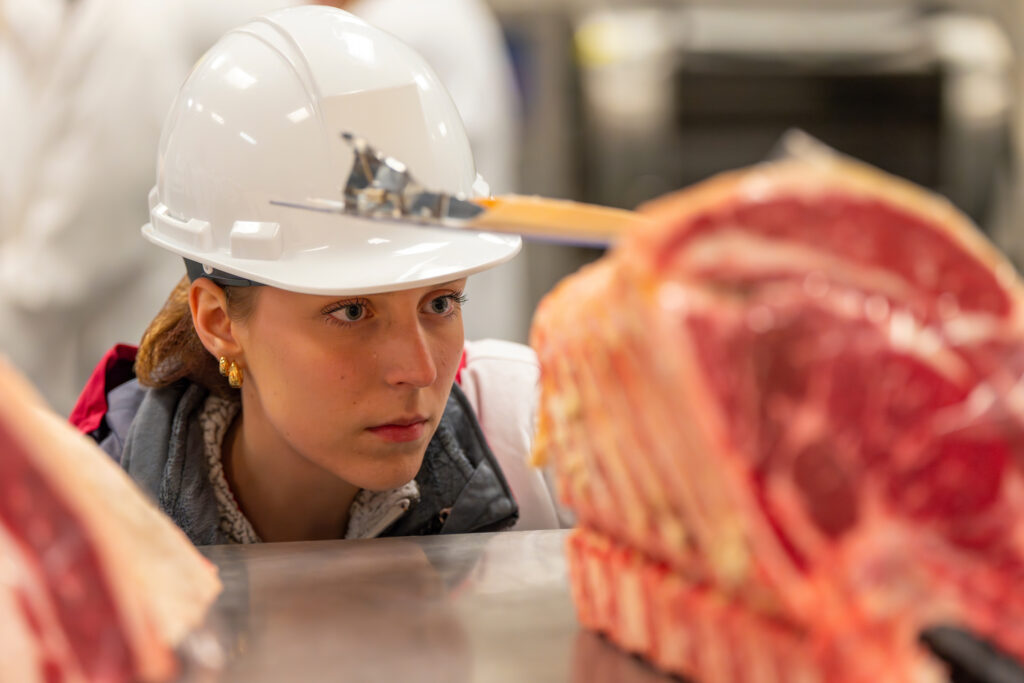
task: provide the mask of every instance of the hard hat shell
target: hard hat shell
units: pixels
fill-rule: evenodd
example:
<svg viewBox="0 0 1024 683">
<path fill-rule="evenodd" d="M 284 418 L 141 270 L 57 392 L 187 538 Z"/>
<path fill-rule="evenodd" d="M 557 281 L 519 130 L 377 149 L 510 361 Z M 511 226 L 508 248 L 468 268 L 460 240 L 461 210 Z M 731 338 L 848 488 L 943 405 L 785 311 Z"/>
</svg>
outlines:
<svg viewBox="0 0 1024 683">
<path fill-rule="evenodd" d="M 156 185 L 150 195 L 150 221 L 141 230 L 148 240 L 207 267 L 292 291 L 317 294 L 362 294 L 392 291 L 454 280 L 509 260 L 521 249 L 521 238 L 466 230 L 455 230 L 310 211 L 271 203 L 340 198 L 355 156 L 340 134 L 352 132 L 403 163 L 418 182 L 429 189 L 472 197 L 480 187 L 465 129 L 448 93 L 421 57 L 397 39 L 343 11 L 307 5 L 271 12 L 227 33 L 200 59 L 178 93 L 165 122 L 159 149 Z"/>
</svg>

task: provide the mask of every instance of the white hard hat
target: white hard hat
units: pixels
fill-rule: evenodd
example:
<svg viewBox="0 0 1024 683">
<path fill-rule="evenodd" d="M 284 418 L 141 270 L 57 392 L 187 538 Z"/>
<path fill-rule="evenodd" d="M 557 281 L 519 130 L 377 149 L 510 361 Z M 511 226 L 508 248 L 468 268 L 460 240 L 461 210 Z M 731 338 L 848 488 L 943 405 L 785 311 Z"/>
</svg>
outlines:
<svg viewBox="0 0 1024 683">
<path fill-rule="evenodd" d="M 406 165 L 410 173 L 424 188 L 467 197 L 482 193 L 466 133 L 451 98 L 421 57 L 397 39 L 343 11 L 307 5 L 266 14 L 226 34 L 199 61 L 183 85 L 164 124 L 159 150 L 157 183 L 150 195 L 150 222 L 141 228 L 146 239 L 201 265 L 206 273 L 223 273 L 297 292 L 346 295 L 384 292 L 454 280 L 513 258 L 522 245 L 519 237 L 433 227 L 308 211 L 270 202 L 301 203 L 311 199 L 340 198 L 355 155 L 342 136 L 342 132 L 355 134 Z"/>
</svg>

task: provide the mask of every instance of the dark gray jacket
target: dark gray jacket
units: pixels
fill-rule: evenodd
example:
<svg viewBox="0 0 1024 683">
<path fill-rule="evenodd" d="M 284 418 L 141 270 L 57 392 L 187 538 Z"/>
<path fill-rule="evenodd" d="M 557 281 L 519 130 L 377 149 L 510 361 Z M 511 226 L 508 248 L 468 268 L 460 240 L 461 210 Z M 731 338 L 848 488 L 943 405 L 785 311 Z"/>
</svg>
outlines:
<svg viewBox="0 0 1024 683">
<path fill-rule="evenodd" d="M 209 478 L 198 417 L 208 392 L 203 387 L 184 382 L 162 389 L 144 389 L 134 379 L 113 389 L 107 396 L 106 429 L 100 444 L 196 545 L 220 544 L 229 542 L 219 528 L 219 510 Z M 428 445 L 422 466 L 416 477 L 422 498 L 382 535 L 393 536 L 494 531 L 511 527 L 518 518 L 518 508 L 502 472 L 461 389 L 454 385 L 438 430 Z"/>
</svg>

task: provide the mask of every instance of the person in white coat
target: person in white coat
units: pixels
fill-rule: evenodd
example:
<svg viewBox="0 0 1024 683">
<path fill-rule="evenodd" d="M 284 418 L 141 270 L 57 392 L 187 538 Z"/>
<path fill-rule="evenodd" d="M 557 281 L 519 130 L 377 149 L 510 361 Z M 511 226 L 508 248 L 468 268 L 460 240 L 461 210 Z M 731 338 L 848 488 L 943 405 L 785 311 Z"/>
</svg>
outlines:
<svg viewBox="0 0 1024 683">
<path fill-rule="evenodd" d="M 145 197 L 156 162 L 155 151 L 165 112 L 183 78 L 203 51 L 226 29 L 257 13 L 286 4 L 286 0 L 220 0 L 214 3 L 191 0 L 0 0 L 0 201 L 0 350 L 24 371 L 58 412 L 67 415 L 94 364 L 115 340 L 137 340 L 180 274 L 180 263 L 166 254 L 144 248 L 134 233 L 146 215 Z"/>
</svg>

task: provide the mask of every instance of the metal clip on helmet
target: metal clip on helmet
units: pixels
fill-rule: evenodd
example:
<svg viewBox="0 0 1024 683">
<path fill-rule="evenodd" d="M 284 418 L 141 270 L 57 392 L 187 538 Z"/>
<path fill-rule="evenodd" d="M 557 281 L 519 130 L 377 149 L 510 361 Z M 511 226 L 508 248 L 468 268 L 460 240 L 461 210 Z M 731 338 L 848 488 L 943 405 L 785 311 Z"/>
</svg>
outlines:
<svg viewBox="0 0 1024 683">
<path fill-rule="evenodd" d="M 486 184 L 477 176 L 465 130 L 449 95 L 420 56 L 393 37 L 338 9 L 308 6 L 271 12 L 227 33 L 199 61 L 183 85 L 166 119 L 159 148 L 157 183 L 150 195 L 150 222 L 141 229 L 147 239 L 190 260 L 190 275 L 205 273 L 226 284 L 260 283 L 302 293 L 341 295 L 379 293 L 451 281 L 511 259 L 522 246 L 519 237 L 431 227 L 367 217 L 305 211 L 287 205 L 317 198 L 342 197 L 355 158 L 342 133 L 353 133 L 401 161 L 424 187 L 457 196 L 486 195 Z"/>
</svg>

